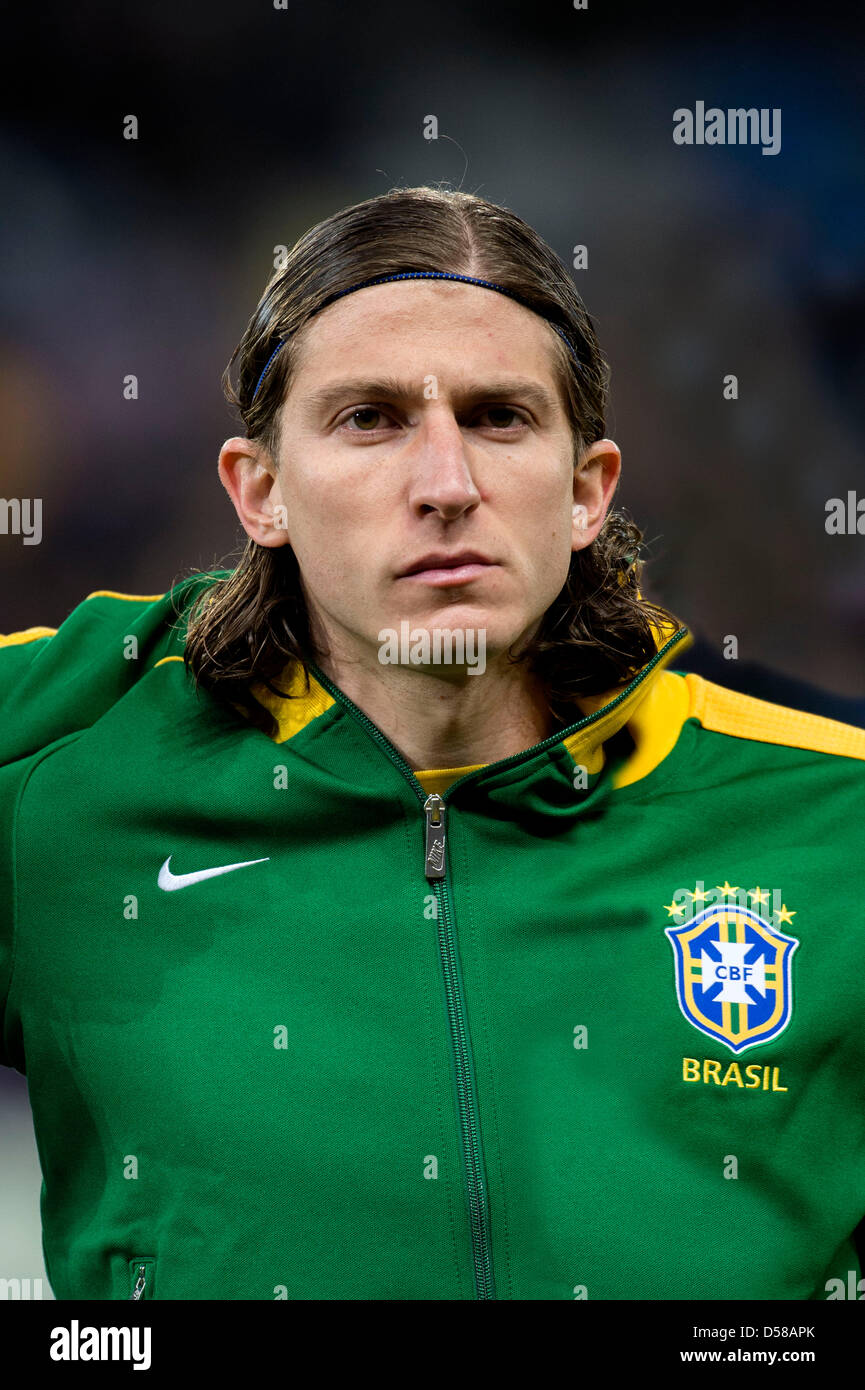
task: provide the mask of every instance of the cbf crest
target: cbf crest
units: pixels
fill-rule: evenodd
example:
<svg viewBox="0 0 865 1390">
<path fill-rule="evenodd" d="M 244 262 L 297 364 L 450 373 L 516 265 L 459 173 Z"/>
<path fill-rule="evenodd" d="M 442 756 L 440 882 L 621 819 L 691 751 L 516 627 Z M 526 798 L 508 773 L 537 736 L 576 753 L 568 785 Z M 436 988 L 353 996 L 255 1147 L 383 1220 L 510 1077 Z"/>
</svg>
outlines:
<svg viewBox="0 0 865 1390">
<path fill-rule="evenodd" d="M 704 909 L 681 925 L 665 929 L 674 951 L 676 988 L 680 1009 L 687 1020 L 702 1033 L 728 1047 L 735 1055 L 774 1039 L 786 1028 L 792 1013 L 792 957 L 800 942 L 785 934 L 750 907 L 727 901 Z M 783 910 L 786 921 L 792 915 Z"/>
</svg>

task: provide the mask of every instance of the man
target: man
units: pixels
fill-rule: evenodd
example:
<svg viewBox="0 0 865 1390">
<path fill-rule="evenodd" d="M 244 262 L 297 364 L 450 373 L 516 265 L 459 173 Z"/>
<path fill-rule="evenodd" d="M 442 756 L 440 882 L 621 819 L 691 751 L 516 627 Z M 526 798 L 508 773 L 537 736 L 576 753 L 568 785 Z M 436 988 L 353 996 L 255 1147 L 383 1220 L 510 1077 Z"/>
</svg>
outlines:
<svg viewBox="0 0 865 1390">
<path fill-rule="evenodd" d="M 43 1210 L 47 1272 L 60 1299 L 796 1299 L 845 1297 L 861 1273 L 853 1236 L 865 1212 L 862 1094 L 864 732 L 746 696 L 670 668 L 690 634 L 638 591 L 638 529 L 610 510 L 620 472 L 620 452 L 604 431 L 606 371 L 589 318 L 556 256 L 516 215 L 471 195 L 408 188 L 344 210 L 308 232 L 270 282 L 238 348 L 238 388 L 225 381 L 246 430 L 223 445 L 218 470 L 249 539 L 236 569 L 192 576 L 158 597 L 94 592 L 59 627 L 9 635 L 1 650 L 0 816 L 4 1062 L 27 1072 L 45 1182 Z"/>
</svg>

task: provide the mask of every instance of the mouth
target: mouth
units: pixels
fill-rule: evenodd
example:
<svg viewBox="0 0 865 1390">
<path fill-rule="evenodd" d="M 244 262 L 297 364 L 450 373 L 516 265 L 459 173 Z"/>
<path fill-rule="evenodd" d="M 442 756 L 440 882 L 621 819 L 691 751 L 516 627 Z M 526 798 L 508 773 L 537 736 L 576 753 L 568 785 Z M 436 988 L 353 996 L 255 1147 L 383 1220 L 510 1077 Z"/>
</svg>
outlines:
<svg viewBox="0 0 865 1390">
<path fill-rule="evenodd" d="M 398 577 L 411 580 L 445 586 L 449 584 L 465 583 L 477 579 L 497 566 L 494 562 L 476 552 L 462 552 L 451 556 L 436 554 L 426 556 L 415 562 Z"/>
</svg>

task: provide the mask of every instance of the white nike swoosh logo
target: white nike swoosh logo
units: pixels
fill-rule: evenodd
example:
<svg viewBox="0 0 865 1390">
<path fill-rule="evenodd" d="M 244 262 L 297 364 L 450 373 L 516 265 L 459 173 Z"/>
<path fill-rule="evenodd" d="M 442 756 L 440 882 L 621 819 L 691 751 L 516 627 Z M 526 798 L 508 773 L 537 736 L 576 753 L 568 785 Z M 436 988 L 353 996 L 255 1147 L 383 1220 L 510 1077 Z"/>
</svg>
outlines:
<svg viewBox="0 0 865 1390">
<path fill-rule="evenodd" d="M 169 867 L 171 856 L 169 856 L 159 871 L 158 880 L 158 886 L 165 891 L 174 891 L 213 877 L 232 872 L 238 869 L 262 862 L 267 862 L 269 857 L 222 866 L 176 875 L 170 871 Z"/>
</svg>

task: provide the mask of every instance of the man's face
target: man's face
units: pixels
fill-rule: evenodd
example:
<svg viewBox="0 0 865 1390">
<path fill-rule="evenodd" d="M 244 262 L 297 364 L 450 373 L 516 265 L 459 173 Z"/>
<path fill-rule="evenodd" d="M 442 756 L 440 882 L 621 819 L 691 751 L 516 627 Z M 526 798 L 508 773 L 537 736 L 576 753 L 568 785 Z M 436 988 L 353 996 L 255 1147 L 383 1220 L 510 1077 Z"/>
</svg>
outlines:
<svg viewBox="0 0 865 1390">
<path fill-rule="evenodd" d="M 297 369 L 282 410 L 277 479 L 268 498 L 273 508 L 284 507 L 284 529 L 263 542 L 293 546 L 316 636 L 325 636 L 333 667 L 346 660 L 378 666 L 381 632 L 408 620 L 411 629 L 472 629 L 485 632 L 487 666 L 516 639 L 532 631 L 565 582 L 573 549 L 594 538 L 616 483 L 607 471 L 575 492 L 573 438 L 554 374 L 553 331 L 543 319 L 501 294 L 458 283 L 407 281 L 367 288 L 338 301 L 312 320 L 304 332 Z M 474 551 L 488 562 L 449 574 L 438 566 L 409 576 L 406 571 L 432 552 L 451 556 Z M 589 529 L 574 527 L 574 500 L 587 503 Z"/>
</svg>

